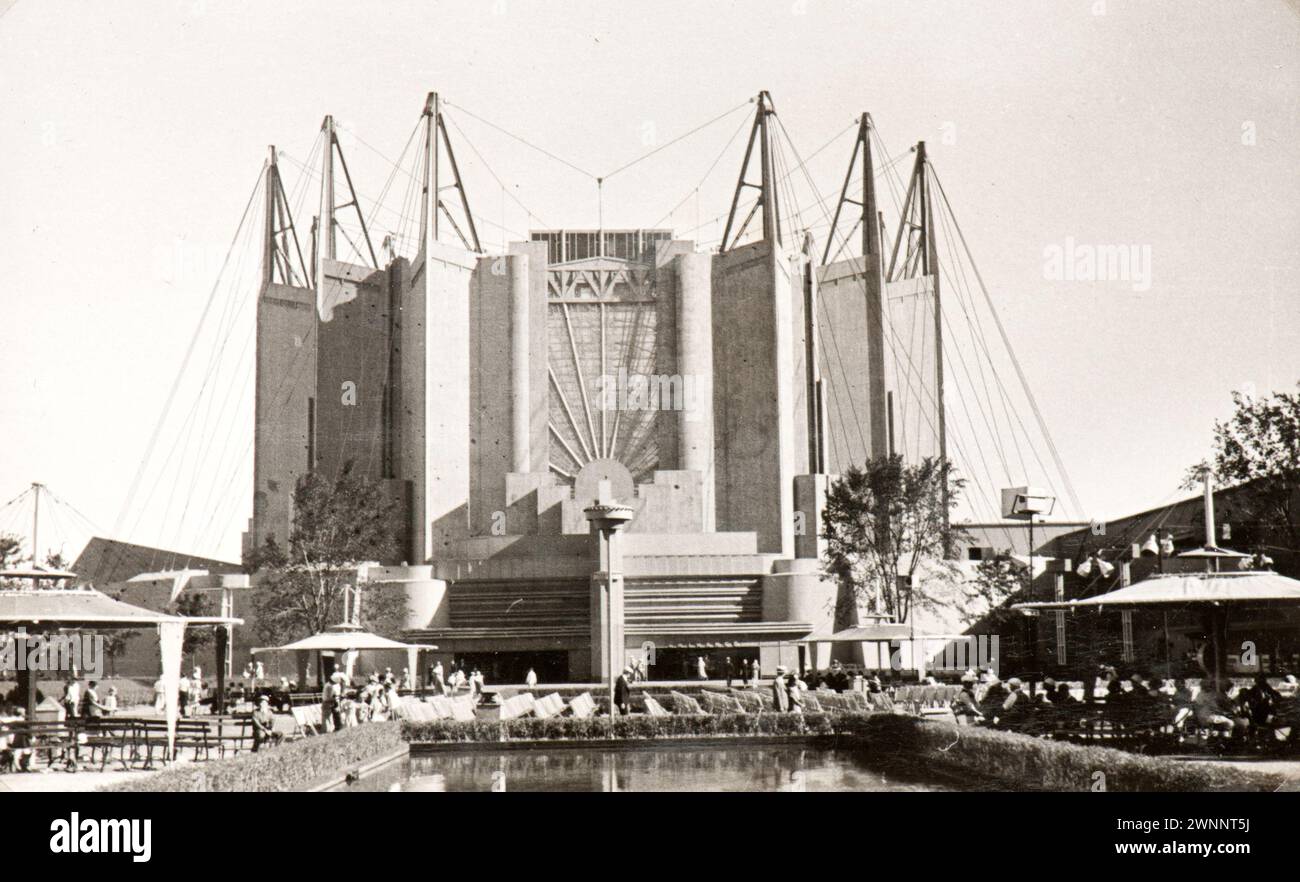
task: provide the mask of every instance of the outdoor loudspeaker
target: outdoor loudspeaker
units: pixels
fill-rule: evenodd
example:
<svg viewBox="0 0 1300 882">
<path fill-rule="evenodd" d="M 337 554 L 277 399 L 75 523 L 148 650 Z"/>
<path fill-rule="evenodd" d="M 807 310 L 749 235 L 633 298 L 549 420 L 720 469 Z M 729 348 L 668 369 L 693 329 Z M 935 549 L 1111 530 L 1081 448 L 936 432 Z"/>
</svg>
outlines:
<svg viewBox="0 0 1300 882">
<path fill-rule="evenodd" d="M 1046 515 L 1052 512 L 1056 500 L 1043 489 L 1032 487 L 1014 487 L 1001 490 L 1002 504 L 1002 517 L 1010 519 L 1028 519 L 1035 515 Z"/>
</svg>

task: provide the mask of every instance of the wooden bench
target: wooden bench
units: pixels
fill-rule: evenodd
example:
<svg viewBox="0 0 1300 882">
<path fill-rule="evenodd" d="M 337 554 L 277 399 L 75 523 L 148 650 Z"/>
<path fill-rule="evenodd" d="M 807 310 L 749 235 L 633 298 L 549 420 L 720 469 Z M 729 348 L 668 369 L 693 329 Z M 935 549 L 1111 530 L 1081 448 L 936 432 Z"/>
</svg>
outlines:
<svg viewBox="0 0 1300 882">
<path fill-rule="evenodd" d="M 69 752 L 71 752 L 71 763 L 75 765 L 77 757 L 77 740 L 75 724 L 62 721 L 24 721 L 5 722 L 4 729 L 13 735 L 13 750 L 18 751 L 26 751 L 26 763 L 33 763 L 44 752 L 47 765 L 53 765 L 56 756 L 66 764 L 69 762 Z"/>
<path fill-rule="evenodd" d="M 177 721 L 172 754 L 168 756 L 168 727 L 165 720 L 138 720 L 134 728 L 132 757 L 139 760 L 143 754 L 143 769 L 153 768 L 154 750 L 158 749 L 164 763 L 179 757 L 181 749 L 192 749 L 194 761 L 210 759 L 212 748 L 218 744 L 207 720 L 186 719 Z"/>
<path fill-rule="evenodd" d="M 239 714 L 215 718 L 216 731 L 212 734 L 219 757 L 224 757 L 229 750 L 234 756 L 245 750 L 251 750 L 253 742 L 252 714 Z"/>
<path fill-rule="evenodd" d="M 102 717 L 85 720 L 82 732 L 84 738 L 79 739 L 81 745 L 88 747 L 90 752 L 89 761 L 93 764 L 98 753 L 101 771 L 104 771 L 115 749 L 124 769 L 129 768 L 131 747 L 133 743 L 136 726 L 141 721 L 135 718 Z"/>
</svg>

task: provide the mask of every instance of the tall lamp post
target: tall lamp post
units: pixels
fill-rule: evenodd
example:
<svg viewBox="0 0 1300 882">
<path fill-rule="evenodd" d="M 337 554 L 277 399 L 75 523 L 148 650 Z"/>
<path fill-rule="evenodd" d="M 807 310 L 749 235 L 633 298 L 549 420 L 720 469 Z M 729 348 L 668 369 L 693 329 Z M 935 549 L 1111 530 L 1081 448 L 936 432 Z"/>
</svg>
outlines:
<svg viewBox="0 0 1300 882">
<path fill-rule="evenodd" d="M 625 663 L 624 597 L 622 563 L 622 530 L 633 517 L 633 509 L 612 500 L 607 481 L 602 481 L 598 500 L 584 510 L 589 526 L 597 569 L 591 577 L 592 672 L 608 684 L 611 717 L 615 715 L 615 683 Z"/>
<path fill-rule="evenodd" d="M 1054 509 L 1055 498 L 1042 489 L 1028 486 L 1005 488 L 1001 491 L 1002 512 L 1003 518 L 1028 521 L 1028 571 L 1027 584 L 1032 598 L 1035 556 L 1034 535 L 1034 519 L 1036 515 L 1050 515 Z M 1064 616 L 1058 614 L 1056 624 L 1058 635 L 1058 644 L 1064 641 Z M 1033 631 L 1032 638 L 1035 662 L 1038 656 L 1037 624 L 1031 626 Z"/>
</svg>

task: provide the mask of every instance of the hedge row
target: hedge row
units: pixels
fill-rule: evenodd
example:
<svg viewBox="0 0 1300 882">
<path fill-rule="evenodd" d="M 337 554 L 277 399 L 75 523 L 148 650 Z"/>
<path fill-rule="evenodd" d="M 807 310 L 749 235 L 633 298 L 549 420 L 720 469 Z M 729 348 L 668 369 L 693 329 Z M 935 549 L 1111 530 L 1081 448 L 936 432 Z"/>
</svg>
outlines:
<svg viewBox="0 0 1300 882">
<path fill-rule="evenodd" d="M 1220 764 L 1149 757 L 1114 749 L 1053 741 L 1017 733 L 922 720 L 906 716 L 879 714 L 871 717 L 865 742 L 872 751 L 902 753 L 956 773 L 967 772 L 985 775 L 1016 786 L 1051 791 L 1178 792 L 1235 791 L 1272 791 L 1284 784 L 1284 776 Z"/>
<path fill-rule="evenodd" d="M 370 761 L 402 748 L 405 744 L 399 724 L 394 721 L 346 728 L 341 731 L 300 740 L 219 760 L 174 766 L 161 772 L 130 779 L 100 789 L 115 792 L 278 792 L 302 790 L 358 764 Z"/>
<path fill-rule="evenodd" d="M 868 715 L 786 714 L 750 714 L 676 715 L 663 717 L 633 716 L 579 718 L 559 717 L 544 719 L 522 718 L 505 721 L 456 722 L 447 720 L 403 723 L 402 736 L 413 744 L 492 743 L 513 741 L 634 740 L 711 737 L 778 736 L 822 736 L 861 733 Z"/>
</svg>

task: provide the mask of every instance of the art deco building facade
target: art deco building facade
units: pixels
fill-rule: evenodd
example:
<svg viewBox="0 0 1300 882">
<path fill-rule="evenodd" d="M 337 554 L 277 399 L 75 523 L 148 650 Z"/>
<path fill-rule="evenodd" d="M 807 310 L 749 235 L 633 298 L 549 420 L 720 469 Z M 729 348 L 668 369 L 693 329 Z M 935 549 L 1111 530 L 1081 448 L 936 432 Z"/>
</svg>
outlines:
<svg viewBox="0 0 1300 882">
<path fill-rule="evenodd" d="M 675 677 L 703 654 L 718 672 L 723 658 L 760 658 L 764 669 L 797 662 L 798 640 L 836 625 L 836 587 L 819 576 L 819 508 L 829 474 L 888 449 L 881 319 L 883 284 L 879 226 L 869 223 L 861 256 L 822 265 L 807 244 L 782 235 L 771 199 L 760 198 L 762 237 L 707 254 L 665 230 L 546 230 L 497 254 L 483 253 L 472 235 L 461 248 L 437 239 L 438 211 L 426 199 L 425 232 L 419 254 L 374 268 L 338 261 L 328 235 L 315 250 L 315 285 L 268 272 L 258 310 L 254 512 L 246 545 L 288 536 L 294 485 L 310 468 L 336 474 L 347 461 L 396 499 L 403 550 L 378 579 L 403 586 L 410 604 L 409 637 L 508 678 L 533 666 L 543 678 L 590 680 L 609 664 L 592 641 L 594 545 L 584 511 L 602 493 L 633 510 L 623 538 L 624 628 L 628 654 L 654 646 L 654 676 Z M 822 377 L 817 341 L 835 335 L 838 381 Z M 431 100 L 429 143 L 450 148 Z M 767 107 L 761 98 L 750 147 L 765 139 Z M 924 295 L 930 275 L 900 283 L 903 297 Z M 437 151 L 426 166 L 426 192 L 439 192 Z M 268 226 L 268 265 L 277 267 L 275 242 L 284 230 Z M 863 192 L 864 217 L 876 217 L 871 186 Z M 763 165 L 756 188 L 771 193 L 770 169 Z M 268 217 L 274 217 L 277 197 L 268 184 Z"/>
</svg>

